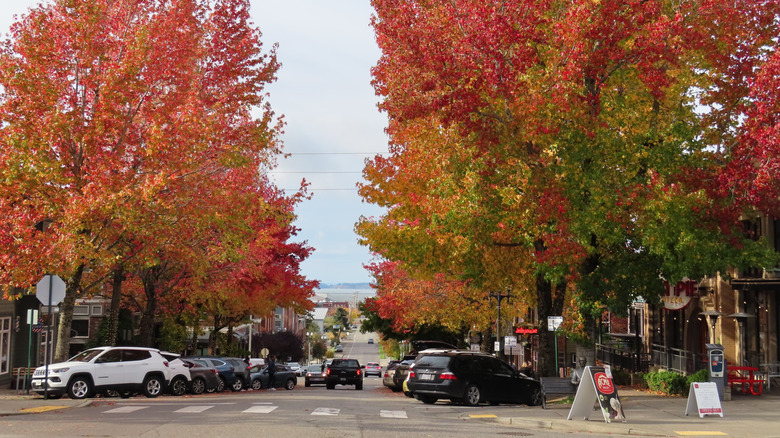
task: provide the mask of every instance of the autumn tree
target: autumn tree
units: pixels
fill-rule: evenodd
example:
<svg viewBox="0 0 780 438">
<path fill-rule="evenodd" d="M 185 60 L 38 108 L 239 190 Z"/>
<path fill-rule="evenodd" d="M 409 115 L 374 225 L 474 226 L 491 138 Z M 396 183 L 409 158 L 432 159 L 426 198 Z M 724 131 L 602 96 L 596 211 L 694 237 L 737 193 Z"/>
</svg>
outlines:
<svg viewBox="0 0 780 438">
<path fill-rule="evenodd" d="M 743 237 L 738 220 L 743 207 L 714 189 L 718 167 L 725 156 L 717 148 L 730 141 L 743 109 L 751 72 L 763 61 L 776 33 L 777 3 L 766 1 L 713 2 L 623 1 L 527 2 L 374 0 L 376 15 L 373 23 L 383 55 L 373 72 L 375 88 L 389 117 L 390 157 L 377 157 L 368 163 L 361 194 L 370 202 L 389 207 L 386 215 L 377 220 L 362 219 L 357 228 L 365 243 L 388 260 L 400 260 L 417 275 L 430 276 L 437 273 L 464 280 L 485 293 L 507 283 L 523 300 L 535 304 L 540 321 L 568 310 L 580 325 L 569 326 L 593 339 L 594 317 L 606 308 L 620 314 L 637 295 L 653 300 L 662 293 L 661 281 L 697 277 L 733 266 L 758 266 L 772 262 L 763 248 Z M 552 375 L 551 336 L 541 336 L 539 368 Z M 702 114 L 702 104 L 711 110 Z"/>
<path fill-rule="evenodd" d="M 278 66 L 274 51 L 263 52 L 260 31 L 250 23 L 248 0 L 179 0 L 164 2 L 149 0 L 59 0 L 34 8 L 13 26 L 0 54 L 0 114 L 2 118 L 0 164 L 0 203 L 7 214 L 0 220 L 2 265 L 0 283 L 28 288 L 45 272 L 57 273 L 68 281 L 66 297 L 62 304 L 56 358 L 65 359 L 70 337 L 70 312 L 77 296 L 93 293 L 82 281 L 85 272 L 92 277 L 89 285 L 100 285 L 113 276 L 117 292 L 126 273 L 142 274 L 148 306 L 152 306 L 161 280 L 170 286 L 180 279 L 205 272 L 202 254 L 193 244 L 216 227 L 224 233 L 223 242 L 241 248 L 248 229 L 243 212 L 225 207 L 232 201 L 212 202 L 225 194 L 221 186 L 233 169 L 270 167 L 281 146 L 276 139 L 282 125 L 265 101 L 265 85 L 274 80 Z M 51 224 L 44 233 L 32 227 L 45 220 Z"/>
</svg>

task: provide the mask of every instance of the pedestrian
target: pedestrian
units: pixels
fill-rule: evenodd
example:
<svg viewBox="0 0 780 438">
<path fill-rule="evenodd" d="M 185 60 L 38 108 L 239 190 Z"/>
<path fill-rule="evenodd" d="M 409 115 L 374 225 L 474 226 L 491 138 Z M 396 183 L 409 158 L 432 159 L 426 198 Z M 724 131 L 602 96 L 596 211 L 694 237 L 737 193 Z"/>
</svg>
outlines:
<svg viewBox="0 0 780 438">
<path fill-rule="evenodd" d="M 275 390 L 276 380 L 275 382 L 276 364 L 275 355 L 269 355 L 267 367 L 269 379 L 268 382 L 268 386 L 270 390 Z"/>
</svg>

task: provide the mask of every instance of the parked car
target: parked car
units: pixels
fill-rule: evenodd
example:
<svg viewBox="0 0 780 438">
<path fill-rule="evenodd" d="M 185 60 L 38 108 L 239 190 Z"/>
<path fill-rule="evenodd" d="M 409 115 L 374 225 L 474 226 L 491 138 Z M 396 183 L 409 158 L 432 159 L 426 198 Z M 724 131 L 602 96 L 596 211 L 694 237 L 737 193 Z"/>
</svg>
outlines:
<svg viewBox="0 0 780 438">
<path fill-rule="evenodd" d="M 192 379 L 190 384 L 189 391 L 194 394 L 201 394 L 207 391 L 212 392 L 217 389 L 221 382 L 216 369 L 188 359 L 180 359 L 189 367 L 189 371 Z"/>
<path fill-rule="evenodd" d="M 343 345 L 341 344 L 337 344 L 335 348 L 335 352 L 343 352 Z"/>
<path fill-rule="evenodd" d="M 230 387 L 232 391 L 238 391 L 250 388 L 251 381 L 250 370 L 249 372 L 250 366 L 244 359 L 232 357 L 220 357 L 220 359 L 233 366 L 236 379 Z"/>
<path fill-rule="evenodd" d="M 364 375 L 367 376 L 371 375 L 375 375 L 378 377 L 382 377 L 382 368 L 378 362 L 368 362 L 365 367 Z"/>
<path fill-rule="evenodd" d="M 286 365 L 295 372 L 296 376 L 300 376 L 298 377 L 304 376 L 306 371 L 304 367 L 303 367 L 297 362 L 288 362 Z"/>
<path fill-rule="evenodd" d="M 290 368 L 281 364 L 276 364 L 275 382 L 274 387 L 279 388 L 283 387 L 288 390 L 294 389 L 297 384 L 297 377 L 294 371 Z M 256 390 L 265 388 L 269 388 L 269 376 L 267 367 L 254 366 L 250 368 L 251 380 L 251 387 Z"/>
<path fill-rule="evenodd" d="M 175 396 L 180 396 L 185 394 L 190 387 L 191 381 L 191 375 L 189 366 L 181 359 L 179 354 L 161 351 L 160 353 L 168 362 L 170 374 L 170 380 L 168 386 L 168 392 Z"/>
<path fill-rule="evenodd" d="M 488 354 L 463 350 L 457 351 L 449 350 L 447 351 L 421 352 L 408 375 L 408 388 L 415 398 L 427 404 L 432 404 L 441 399 L 447 399 L 470 406 L 475 406 L 482 402 L 493 404 L 504 403 L 521 403 L 534 406 L 542 404 L 543 394 L 540 382 L 530 378 L 517 371 L 507 363 Z"/>
<path fill-rule="evenodd" d="M 400 362 L 400 360 L 390 360 L 387 366 L 383 375 L 383 386 L 390 388 L 393 392 L 397 392 L 401 390 L 401 385 L 397 385 L 394 381 L 394 376 L 396 368 Z"/>
<path fill-rule="evenodd" d="M 369 338 L 368 340 L 368 344 L 374 344 L 374 340 L 373 338 Z"/>
<path fill-rule="evenodd" d="M 317 364 L 313 365 L 309 365 L 306 369 L 305 380 L 305 386 L 308 387 L 314 384 L 325 384 L 326 369 L 324 364 Z"/>
<path fill-rule="evenodd" d="M 236 380 L 236 376 L 234 367 L 221 359 L 210 357 L 188 357 L 187 359 L 205 366 L 214 368 L 218 371 L 218 375 L 220 382 L 215 390 L 217 392 L 221 392 L 228 388 L 232 388 Z"/>
<path fill-rule="evenodd" d="M 31 382 L 33 391 L 41 395 L 47 394 L 51 398 L 58 398 L 67 393 L 71 399 L 82 399 L 93 395 L 98 392 L 115 391 L 124 396 L 140 391 L 148 398 L 158 397 L 167 387 L 170 377 L 168 362 L 157 349 L 138 347 L 116 347 L 106 346 L 85 350 L 65 362 L 48 365 L 48 377 L 46 373 L 46 367 L 39 367 L 34 371 Z"/>
</svg>

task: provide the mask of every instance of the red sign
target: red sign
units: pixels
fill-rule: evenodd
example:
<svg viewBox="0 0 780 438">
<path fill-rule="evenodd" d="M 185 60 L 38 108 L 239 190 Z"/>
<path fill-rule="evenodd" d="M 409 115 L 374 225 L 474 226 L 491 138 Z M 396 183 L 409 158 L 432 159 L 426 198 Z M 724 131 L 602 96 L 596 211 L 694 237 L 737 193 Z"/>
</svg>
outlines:
<svg viewBox="0 0 780 438">
<path fill-rule="evenodd" d="M 530 334 L 537 334 L 538 332 L 538 328 L 526 328 L 516 327 L 515 330 L 515 334 L 523 334 L 521 335 Z"/>
<path fill-rule="evenodd" d="M 614 387 L 612 381 L 606 374 L 602 372 L 597 372 L 594 376 L 597 389 L 600 393 L 607 395 L 614 393 Z"/>
</svg>

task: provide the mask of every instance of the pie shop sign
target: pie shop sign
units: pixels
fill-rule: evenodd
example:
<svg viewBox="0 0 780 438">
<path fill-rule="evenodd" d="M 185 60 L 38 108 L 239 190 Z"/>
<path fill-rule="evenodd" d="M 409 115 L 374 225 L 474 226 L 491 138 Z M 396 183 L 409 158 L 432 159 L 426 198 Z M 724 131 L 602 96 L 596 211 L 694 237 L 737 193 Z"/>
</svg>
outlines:
<svg viewBox="0 0 780 438">
<path fill-rule="evenodd" d="M 668 282 L 664 282 L 665 289 L 665 293 L 662 299 L 665 309 L 670 310 L 679 310 L 685 308 L 690 302 L 693 297 L 697 295 L 697 282 L 689 279 L 684 279 L 672 287 Z"/>
</svg>

